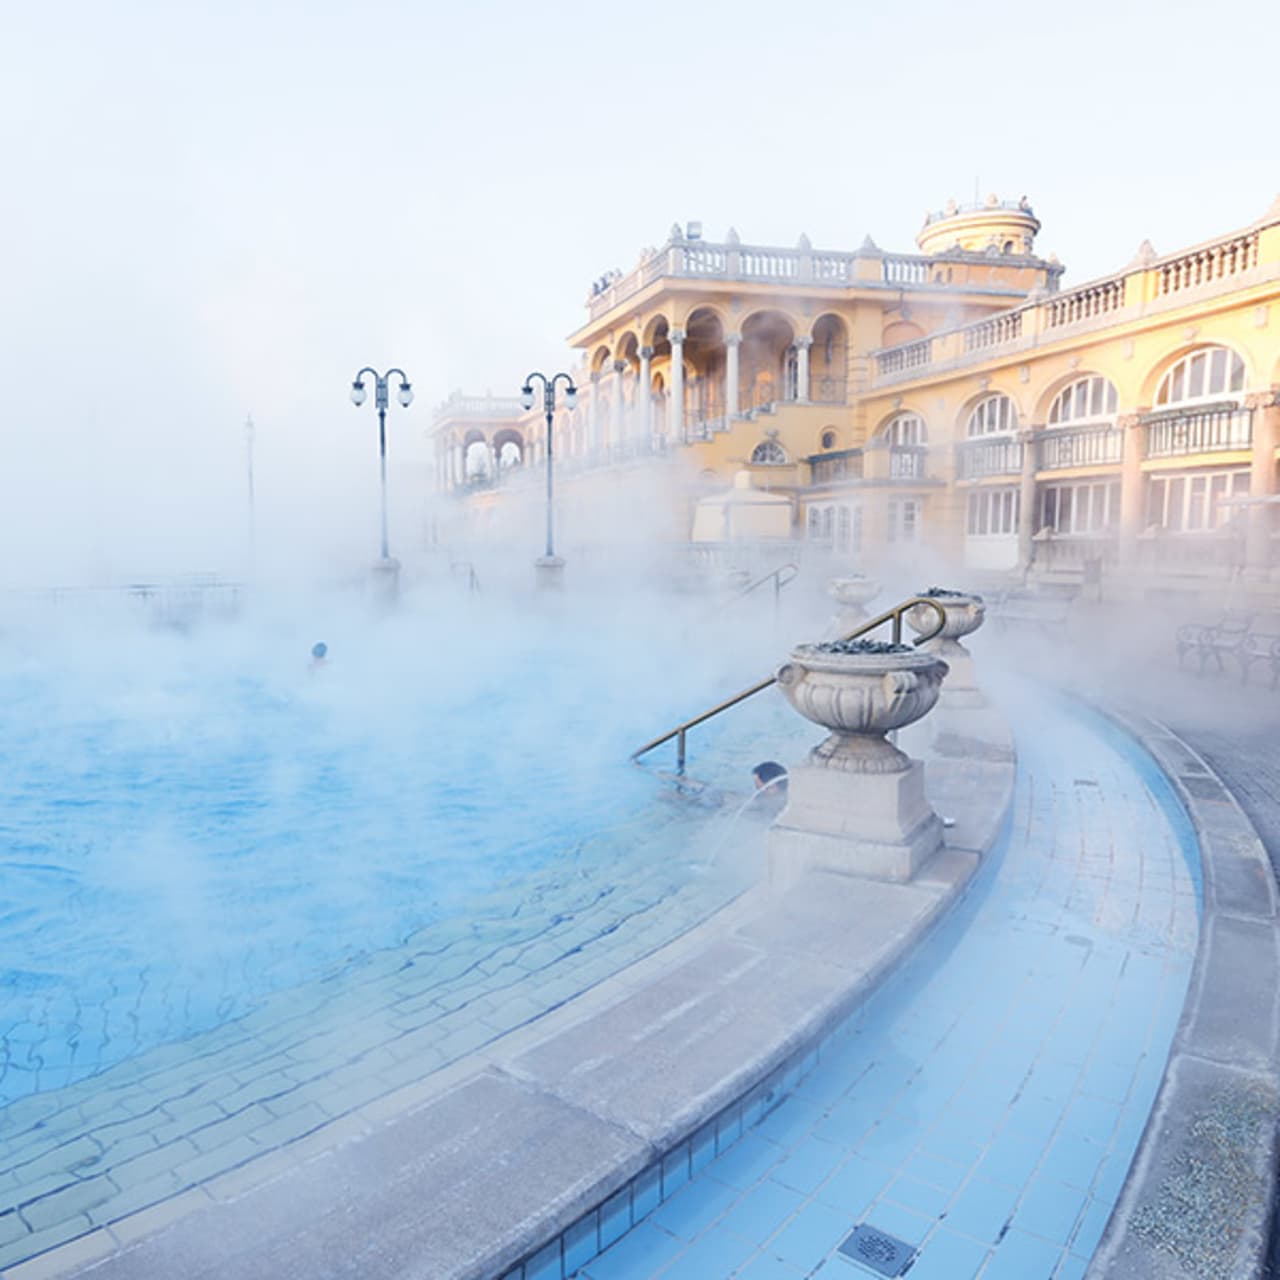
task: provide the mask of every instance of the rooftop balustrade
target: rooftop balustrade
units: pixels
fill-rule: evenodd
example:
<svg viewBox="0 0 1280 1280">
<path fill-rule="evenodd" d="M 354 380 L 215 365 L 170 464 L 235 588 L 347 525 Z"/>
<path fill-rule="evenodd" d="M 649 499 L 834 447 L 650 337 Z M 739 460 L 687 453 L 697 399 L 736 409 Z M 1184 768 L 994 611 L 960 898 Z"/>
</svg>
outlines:
<svg viewBox="0 0 1280 1280">
<path fill-rule="evenodd" d="M 457 390 L 434 409 L 432 419 L 433 423 L 456 418 L 469 418 L 489 420 L 512 419 L 521 417 L 525 413 L 519 397 L 508 397 L 467 395 Z"/>
<path fill-rule="evenodd" d="M 595 320 L 660 278 L 716 280 L 846 288 L 943 290 L 984 293 L 1000 297 L 1018 297 L 1025 291 L 977 278 L 975 273 L 959 271 L 950 279 L 942 279 L 939 266 L 1033 266 L 1045 271 L 1054 283 L 1063 268 L 1031 256 L 993 257 L 985 253 L 954 249 L 938 255 L 888 254 L 869 243 L 855 252 L 816 250 L 803 243 L 795 248 L 749 245 L 734 241 L 714 243 L 698 239 L 674 238 L 660 248 L 652 251 L 629 273 L 610 273 L 596 282 L 587 304 L 590 318 Z"/>
<path fill-rule="evenodd" d="M 1280 255 L 1272 250 L 1269 261 L 1263 253 L 1263 231 L 1280 223 L 1275 216 L 1251 229 L 1182 253 L 1139 261 L 1113 276 L 1024 303 L 999 314 L 875 352 L 872 386 L 891 385 L 933 372 L 981 362 L 997 354 L 1025 349 L 1058 337 L 1104 327 L 1120 319 L 1183 306 L 1199 297 L 1225 293 L 1280 278 Z"/>
</svg>

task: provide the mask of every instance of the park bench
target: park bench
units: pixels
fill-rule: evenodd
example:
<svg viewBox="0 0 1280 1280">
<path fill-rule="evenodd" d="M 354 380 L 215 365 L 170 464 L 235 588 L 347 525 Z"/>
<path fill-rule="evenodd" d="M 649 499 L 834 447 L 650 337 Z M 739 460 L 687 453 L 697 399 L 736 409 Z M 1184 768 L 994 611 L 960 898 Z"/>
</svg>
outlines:
<svg viewBox="0 0 1280 1280">
<path fill-rule="evenodd" d="M 1237 653 L 1241 667 L 1241 683 L 1248 683 L 1251 670 L 1254 664 L 1260 662 L 1269 663 L 1271 671 L 1271 686 L 1273 690 L 1280 686 L 1280 622 L 1272 620 L 1269 631 L 1251 631 L 1246 634 Z"/>
<path fill-rule="evenodd" d="M 1226 611 L 1216 624 L 1189 623 L 1179 626 L 1176 635 L 1176 648 L 1180 667 L 1188 655 L 1194 653 L 1199 660 L 1199 670 L 1202 674 L 1210 657 L 1216 662 L 1219 671 L 1225 670 L 1223 655 L 1239 656 L 1253 625 L 1253 615 L 1234 611 Z"/>
</svg>

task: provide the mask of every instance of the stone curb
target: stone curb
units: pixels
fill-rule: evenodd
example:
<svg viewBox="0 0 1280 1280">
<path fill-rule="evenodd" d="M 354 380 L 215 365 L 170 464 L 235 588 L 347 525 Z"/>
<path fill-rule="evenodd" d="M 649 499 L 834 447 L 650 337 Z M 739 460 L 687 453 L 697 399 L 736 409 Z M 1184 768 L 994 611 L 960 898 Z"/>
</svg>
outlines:
<svg viewBox="0 0 1280 1280">
<path fill-rule="evenodd" d="M 908 886 L 819 875 L 781 898 L 756 890 L 658 952 L 478 1055 L 347 1117 L 337 1146 L 324 1130 L 263 1160 L 271 1166 L 259 1176 L 255 1162 L 190 1194 L 106 1227 L 3 1272 L 4 1280 L 36 1280 L 83 1273 L 107 1280 L 172 1280 L 172 1276 L 270 1275 L 272 1280 L 349 1272 L 358 1259 L 361 1280 L 421 1273 L 439 1280 L 480 1280 L 521 1275 L 552 1246 L 560 1253 L 574 1229 L 624 1195 L 640 1220 L 640 1189 L 672 1152 L 711 1140 L 714 1155 L 742 1132 L 752 1108 L 773 1106 L 817 1060 L 820 1040 L 861 1004 L 950 910 L 1003 828 L 1014 792 L 1012 753 L 1005 762 L 929 761 L 934 804 L 957 819 L 950 846 Z M 349 1222 L 340 1237 L 329 1220 L 344 1215 Z M 253 1250 L 234 1248 L 252 1234 Z"/>
<path fill-rule="evenodd" d="M 1169 781 L 1192 820 L 1200 844 L 1204 894 L 1200 939 L 1188 992 L 1163 1081 L 1125 1183 L 1089 1269 L 1086 1280 L 1252 1280 L 1263 1272 L 1276 1185 L 1277 1123 L 1280 1118 L 1280 931 L 1277 927 L 1277 888 L 1264 845 L 1227 787 L 1197 752 L 1164 725 L 1135 713 L 1095 707 L 1145 748 Z"/>
</svg>

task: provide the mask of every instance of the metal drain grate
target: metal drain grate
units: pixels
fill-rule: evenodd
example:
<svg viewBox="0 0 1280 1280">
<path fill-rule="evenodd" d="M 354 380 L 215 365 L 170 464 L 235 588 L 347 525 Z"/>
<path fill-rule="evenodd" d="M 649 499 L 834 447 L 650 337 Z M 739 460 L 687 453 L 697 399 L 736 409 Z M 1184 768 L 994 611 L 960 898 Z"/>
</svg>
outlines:
<svg viewBox="0 0 1280 1280">
<path fill-rule="evenodd" d="M 868 1224 L 861 1224 L 838 1246 L 839 1253 L 884 1277 L 899 1277 L 914 1257 L 914 1249 L 904 1242 Z"/>
</svg>

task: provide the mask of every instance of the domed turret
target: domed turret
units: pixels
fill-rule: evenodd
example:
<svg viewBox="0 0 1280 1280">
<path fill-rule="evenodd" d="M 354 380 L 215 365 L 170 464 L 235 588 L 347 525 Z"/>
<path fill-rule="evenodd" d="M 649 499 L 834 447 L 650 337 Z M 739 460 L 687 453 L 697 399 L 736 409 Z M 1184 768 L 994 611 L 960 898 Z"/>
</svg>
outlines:
<svg viewBox="0 0 1280 1280">
<path fill-rule="evenodd" d="M 924 226 L 916 238 L 922 252 L 933 255 L 957 248 L 970 252 L 991 253 L 1003 256 L 1023 256 L 1032 254 L 1035 236 L 1041 225 L 1024 196 L 1019 201 L 1003 201 L 993 194 L 982 203 L 959 205 L 953 200 L 940 212 L 927 214 Z"/>
</svg>

